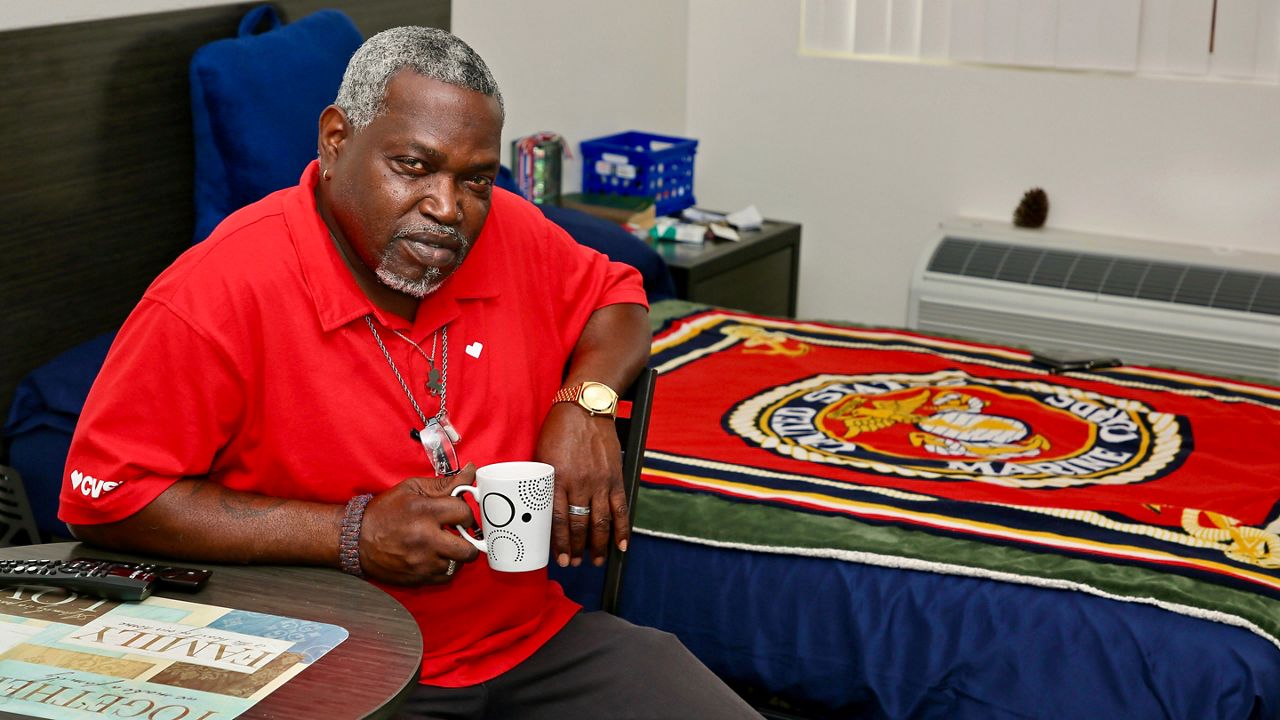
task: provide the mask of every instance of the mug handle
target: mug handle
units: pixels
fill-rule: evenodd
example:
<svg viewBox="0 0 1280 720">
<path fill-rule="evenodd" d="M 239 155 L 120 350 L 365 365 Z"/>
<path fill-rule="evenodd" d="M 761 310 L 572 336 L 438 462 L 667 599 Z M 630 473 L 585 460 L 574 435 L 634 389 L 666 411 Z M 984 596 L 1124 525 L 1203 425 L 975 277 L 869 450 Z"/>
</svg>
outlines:
<svg viewBox="0 0 1280 720">
<path fill-rule="evenodd" d="M 472 537 L 470 532 L 460 525 L 456 525 L 457 530 L 462 538 L 477 548 L 479 551 L 487 553 L 487 548 L 485 542 Z M 454 488 L 451 495 L 455 497 L 462 493 L 471 493 L 478 503 L 480 501 L 478 487 L 468 485 L 461 485 Z"/>
</svg>

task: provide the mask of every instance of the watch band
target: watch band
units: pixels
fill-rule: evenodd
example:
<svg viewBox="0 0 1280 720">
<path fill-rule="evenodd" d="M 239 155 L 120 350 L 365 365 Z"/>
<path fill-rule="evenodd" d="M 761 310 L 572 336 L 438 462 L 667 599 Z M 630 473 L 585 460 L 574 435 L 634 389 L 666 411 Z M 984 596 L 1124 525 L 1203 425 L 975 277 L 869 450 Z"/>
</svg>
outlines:
<svg viewBox="0 0 1280 720">
<path fill-rule="evenodd" d="M 562 388 L 553 396 L 553 404 L 564 402 L 574 402 L 593 416 L 602 415 L 612 418 L 616 417 L 618 396 L 614 390 L 605 384 L 592 381 L 586 381 Z"/>
<path fill-rule="evenodd" d="M 552 403 L 554 404 L 564 402 L 576 402 L 581 392 L 582 384 L 570 386 L 562 388 L 553 396 Z"/>
</svg>

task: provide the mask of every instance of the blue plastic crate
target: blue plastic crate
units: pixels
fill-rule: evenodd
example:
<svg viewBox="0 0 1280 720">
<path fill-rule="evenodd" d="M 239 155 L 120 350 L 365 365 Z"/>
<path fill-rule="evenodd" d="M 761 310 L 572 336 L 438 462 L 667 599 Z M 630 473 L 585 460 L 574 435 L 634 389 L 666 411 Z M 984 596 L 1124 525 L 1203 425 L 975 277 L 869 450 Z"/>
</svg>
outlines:
<svg viewBox="0 0 1280 720">
<path fill-rule="evenodd" d="M 580 145 L 583 169 L 582 192 L 654 197 L 657 215 L 666 215 L 694 205 L 695 199 L 693 188 L 695 156 L 698 140 L 633 131 L 583 141 Z"/>
</svg>

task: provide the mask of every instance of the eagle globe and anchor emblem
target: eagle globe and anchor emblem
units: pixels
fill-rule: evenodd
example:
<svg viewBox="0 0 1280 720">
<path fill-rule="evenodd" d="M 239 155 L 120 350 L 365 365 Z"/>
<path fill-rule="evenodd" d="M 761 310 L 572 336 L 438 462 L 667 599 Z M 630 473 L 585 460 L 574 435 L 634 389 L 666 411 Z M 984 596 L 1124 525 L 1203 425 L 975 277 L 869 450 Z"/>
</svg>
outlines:
<svg viewBox="0 0 1280 720">
<path fill-rule="evenodd" d="M 736 404 L 726 415 L 727 428 L 750 443 L 791 458 L 843 466 L 880 474 L 935 480 L 977 481 L 1013 487 L 1046 488 L 1141 482 L 1159 477 L 1176 467 L 1189 443 L 1184 419 L 1155 411 L 1138 401 L 1044 381 L 974 376 L 959 370 L 920 373 L 821 374 L 764 390 Z M 725 334 L 748 336 L 760 347 L 764 333 L 737 331 Z"/>
<path fill-rule="evenodd" d="M 1156 411 L 1138 401 L 1036 379 L 978 377 L 956 369 L 929 373 L 821 374 L 765 389 L 736 404 L 725 416 L 725 426 L 751 444 L 794 459 L 845 466 L 865 472 L 930 480 L 975 481 L 1019 488 L 1053 488 L 1129 484 L 1158 479 L 1176 469 L 1193 445 L 1186 418 Z M 1206 510 L 1181 508 L 1180 526 L 1191 543 L 1216 548 L 1236 562 L 1266 568 L 1280 568 L 1280 538 L 1272 528 L 1280 519 L 1263 528 L 1248 526 L 1229 516 Z M 743 353 L 797 356 L 809 353 L 811 346 L 785 334 L 737 324 L 721 331 L 741 343 Z M 1149 534 L 1160 535 L 1171 531 L 1151 526 Z"/>
</svg>

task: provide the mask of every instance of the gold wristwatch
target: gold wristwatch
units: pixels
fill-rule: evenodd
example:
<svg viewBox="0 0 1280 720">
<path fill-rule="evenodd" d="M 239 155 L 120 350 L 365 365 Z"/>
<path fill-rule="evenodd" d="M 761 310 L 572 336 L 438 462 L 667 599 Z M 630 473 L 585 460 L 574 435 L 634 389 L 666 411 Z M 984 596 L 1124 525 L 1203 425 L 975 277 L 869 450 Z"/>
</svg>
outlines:
<svg viewBox="0 0 1280 720">
<path fill-rule="evenodd" d="M 611 418 L 616 417 L 618 394 L 608 386 L 599 382 L 585 381 L 578 384 L 560 389 L 553 398 L 553 403 L 568 402 L 575 402 L 592 416 L 605 415 Z"/>
</svg>

